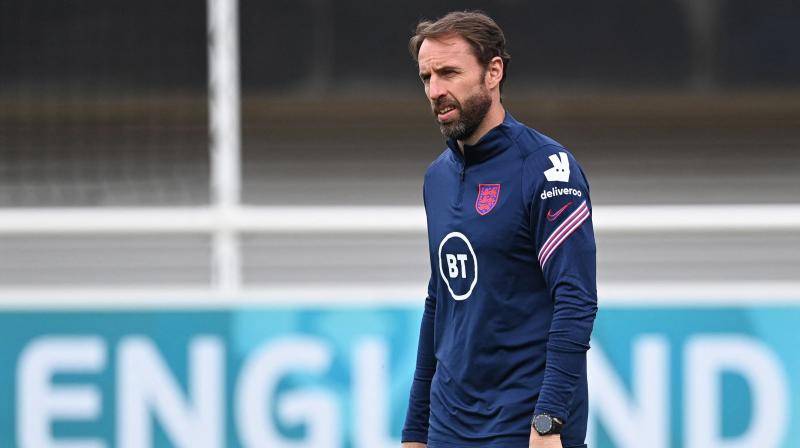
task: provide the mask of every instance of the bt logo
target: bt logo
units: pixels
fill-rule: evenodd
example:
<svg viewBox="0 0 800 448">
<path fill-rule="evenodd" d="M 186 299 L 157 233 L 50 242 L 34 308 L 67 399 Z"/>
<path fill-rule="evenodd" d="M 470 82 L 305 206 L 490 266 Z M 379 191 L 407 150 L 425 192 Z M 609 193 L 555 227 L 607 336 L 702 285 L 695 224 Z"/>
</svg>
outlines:
<svg viewBox="0 0 800 448">
<path fill-rule="evenodd" d="M 438 250 L 439 262 L 439 272 L 453 299 L 460 301 L 469 298 L 477 282 L 478 274 L 478 263 L 473 247 L 465 235 L 459 232 L 451 232 L 442 239 Z"/>
<path fill-rule="evenodd" d="M 468 258 L 467 254 L 445 254 L 448 266 L 448 274 L 451 279 L 456 278 L 461 271 L 461 278 L 466 278 L 467 273 L 466 270 L 466 263 L 465 263 Z M 459 271 L 458 265 L 457 261 L 460 261 L 461 270 Z"/>
</svg>

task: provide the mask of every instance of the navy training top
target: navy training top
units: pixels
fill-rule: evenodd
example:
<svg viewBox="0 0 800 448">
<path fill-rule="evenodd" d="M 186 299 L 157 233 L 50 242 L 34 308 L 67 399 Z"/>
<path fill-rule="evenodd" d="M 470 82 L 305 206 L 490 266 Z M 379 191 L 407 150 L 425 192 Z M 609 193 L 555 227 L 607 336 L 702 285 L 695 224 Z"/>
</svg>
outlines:
<svg viewBox="0 0 800 448">
<path fill-rule="evenodd" d="M 520 123 L 507 112 L 503 123 L 490 131 L 475 145 L 464 145 L 464 156 L 453 139 L 426 172 L 423 193 L 427 219 L 431 273 L 422 321 L 416 365 L 402 441 L 427 443 L 429 448 L 462 448 L 466 447 L 527 448 L 531 429 L 530 422 L 534 413 L 546 412 L 565 421 L 561 436 L 563 447 L 584 447 L 588 414 L 586 356 L 597 308 L 595 246 L 587 179 L 572 155 L 558 142 Z"/>
</svg>

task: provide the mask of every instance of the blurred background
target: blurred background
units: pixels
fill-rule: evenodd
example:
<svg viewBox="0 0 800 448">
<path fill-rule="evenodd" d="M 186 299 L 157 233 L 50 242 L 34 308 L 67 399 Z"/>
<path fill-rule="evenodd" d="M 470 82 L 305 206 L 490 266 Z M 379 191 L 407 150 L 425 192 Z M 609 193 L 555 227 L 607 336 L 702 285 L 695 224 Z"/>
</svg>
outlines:
<svg viewBox="0 0 800 448">
<path fill-rule="evenodd" d="M 333 0 L 208 2 L 198 1 L 0 0 L 0 220 L 1 378 L 0 446 L 50 446 L 58 440 L 76 440 L 89 446 L 188 446 L 397 447 L 414 360 L 418 324 L 429 270 L 424 220 L 420 220 L 422 175 L 444 146 L 406 46 L 417 21 L 460 9 L 482 8 L 504 28 L 512 57 L 503 100 L 514 117 L 560 141 L 574 153 L 589 177 L 596 218 L 601 309 L 595 333 L 596 405 L 591 447 L 788 446 L 800 436 L 800 389 L 798 345 L 800 246 L 800 4 L 788 0 L 542 1 L 453 2 Z M 233 62 L 234 95 L 208 73 L 226 32 L 236 37 L 221 58 Z M 54 404 L 71 383 L 95 384 L 84 407 Z M 186 375 L 218 370 L 217 396 L 205 397 Z M 136 362 L 151 363 L 154 381 L 138 383 L 121 371 Z M 240 120 L 212 126 L 221 100 L 240 111 Z M 250 386 L 268 394 L 254 409 L 240 403 L 236 394 Z M 226 223 L 212 219 L 220 206 L 259 213 Z M 269 364 L 294 373 L 268 387 Z M 120 423 L 128 413 L 153 416 L 131 430 Z M 238 10 L 238 18 L 214 24 L 213 13 Z M 643 430 L 632 433 L 615 421 L 621 413 Z M 64 385 L 43 375 L 61 368 L 69 375 Z M 158 378 L 190 385 L 164 392 Z M 75 353 L 63 360 L 42 363 L 48 353 Z M 48 395 L 50 401 L 35 412 L 27 405 Z M 702 430 L 683 423 L 698 420 L 709 424 Z M 365 434 L 359 416 L 375 424 Z M 707 359 L 701 353 L 739 353 Z M 756 445 L 753 433 L 772 434 Z M 327 219 L 343 225 L 326 231 Z"/>
</svg>

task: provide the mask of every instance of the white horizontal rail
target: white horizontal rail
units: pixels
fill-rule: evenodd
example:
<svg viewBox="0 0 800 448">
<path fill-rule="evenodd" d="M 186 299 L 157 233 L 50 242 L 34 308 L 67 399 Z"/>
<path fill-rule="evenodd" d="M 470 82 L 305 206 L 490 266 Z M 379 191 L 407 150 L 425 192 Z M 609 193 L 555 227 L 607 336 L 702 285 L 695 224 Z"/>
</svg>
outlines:
<svg viewBox="0 0 800 448">
<path fill-rule="evenodd" d="M 37 234 L 124 233 L 176 233 L 209 232 L 216 226 L 215 217 L 210 208 L 104 208 L 56 208 L 12 209 L 0 210 L 0 234 L 17 234 L 24 233 Z"/>
<path fill-rule="evenodd" d="M 6 209 L 0 210 L 0 234 L 73 234 L 210 233 L 222 227 L 241 232 L 264 233 L 340 233 L 425 232 L 426 220 L 422 207 L 404 206 L 239 206 L 222 211 L 208 207 L 132 208 L 68 208 Z M 800 228 L 800 205 L 690 205 L 640 206 L 598 206 L 593 209 L 594 228 L 600 232 L 709 231 L 795 230 Z"/>
<path fill-rule="evenodd" d="M 800 229 L 800 205 L 791 204 L 777 205 L 670 205 L 648 206 L 611 206 L 595 207 L 593 214 L 593 221 L 596 229 L 603 231 L 627 232 L 634 231 L 695 231 L 714 230 L 727 231 L 780 230 L 791 230 Z"/>
<path fill-rule="evenodd" d="M 199 233 L 212 232 L 223 226 L 242 232 L 266 233 L 295 232 L 321 232 L 326 233 L 349 232 L 405 232 L 424 231 L 426 223 L 423 209 L 418 207 L 261 207 L 234 206 L 222 210 L 204 207 L 170 208 L 100 208 L 77 209 L 73 208 L 13 209 L 0 210 L 0 234 L 40 234 L 149 233 Z"/>
<path fill-rule="evenodd" d="M 220 290 L 191 286 L 180 287 L 120 288 L 52 287 L 46 288 L 0 288 L 0 310 L 59 309 L 197 309 L 224 309 L 232 307 L 284 306 L 288 307 L 307 306 L 335 308 L 345 306 L 367 307 L 392 305 L 409 306 L 421 311 L 426 291 L 426 282 L 400 284 L 384 283 L 373 285 L 339 283 L 326 285 L 306 286 L 245 287 L 237 295 L 229 297 L 220 294 Z M 598 283 L 598 294 L 601 307 L 693 307 L 716 306 L 773 306 L 800 304 L 800 282 L 795 281 L 665 282 L 642 281 L 642 282 Z"/>
</svg>

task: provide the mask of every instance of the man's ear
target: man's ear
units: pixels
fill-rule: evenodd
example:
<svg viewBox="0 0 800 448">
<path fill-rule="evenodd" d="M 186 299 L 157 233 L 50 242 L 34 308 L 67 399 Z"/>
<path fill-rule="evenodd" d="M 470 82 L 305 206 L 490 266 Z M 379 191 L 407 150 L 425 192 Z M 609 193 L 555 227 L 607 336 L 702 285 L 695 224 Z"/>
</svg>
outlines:
<svg viewBox="0 0 800 448">
<path fill-rule="evenodd" d="M 488 89 L 493 89 L 498 86 L 503 77 L 504 71 L 504 65 L 503 60 L 498 56 L 496 56 L 490 60 L 487 66 L 485 78 L 485 81 Z"/>
</svg>

